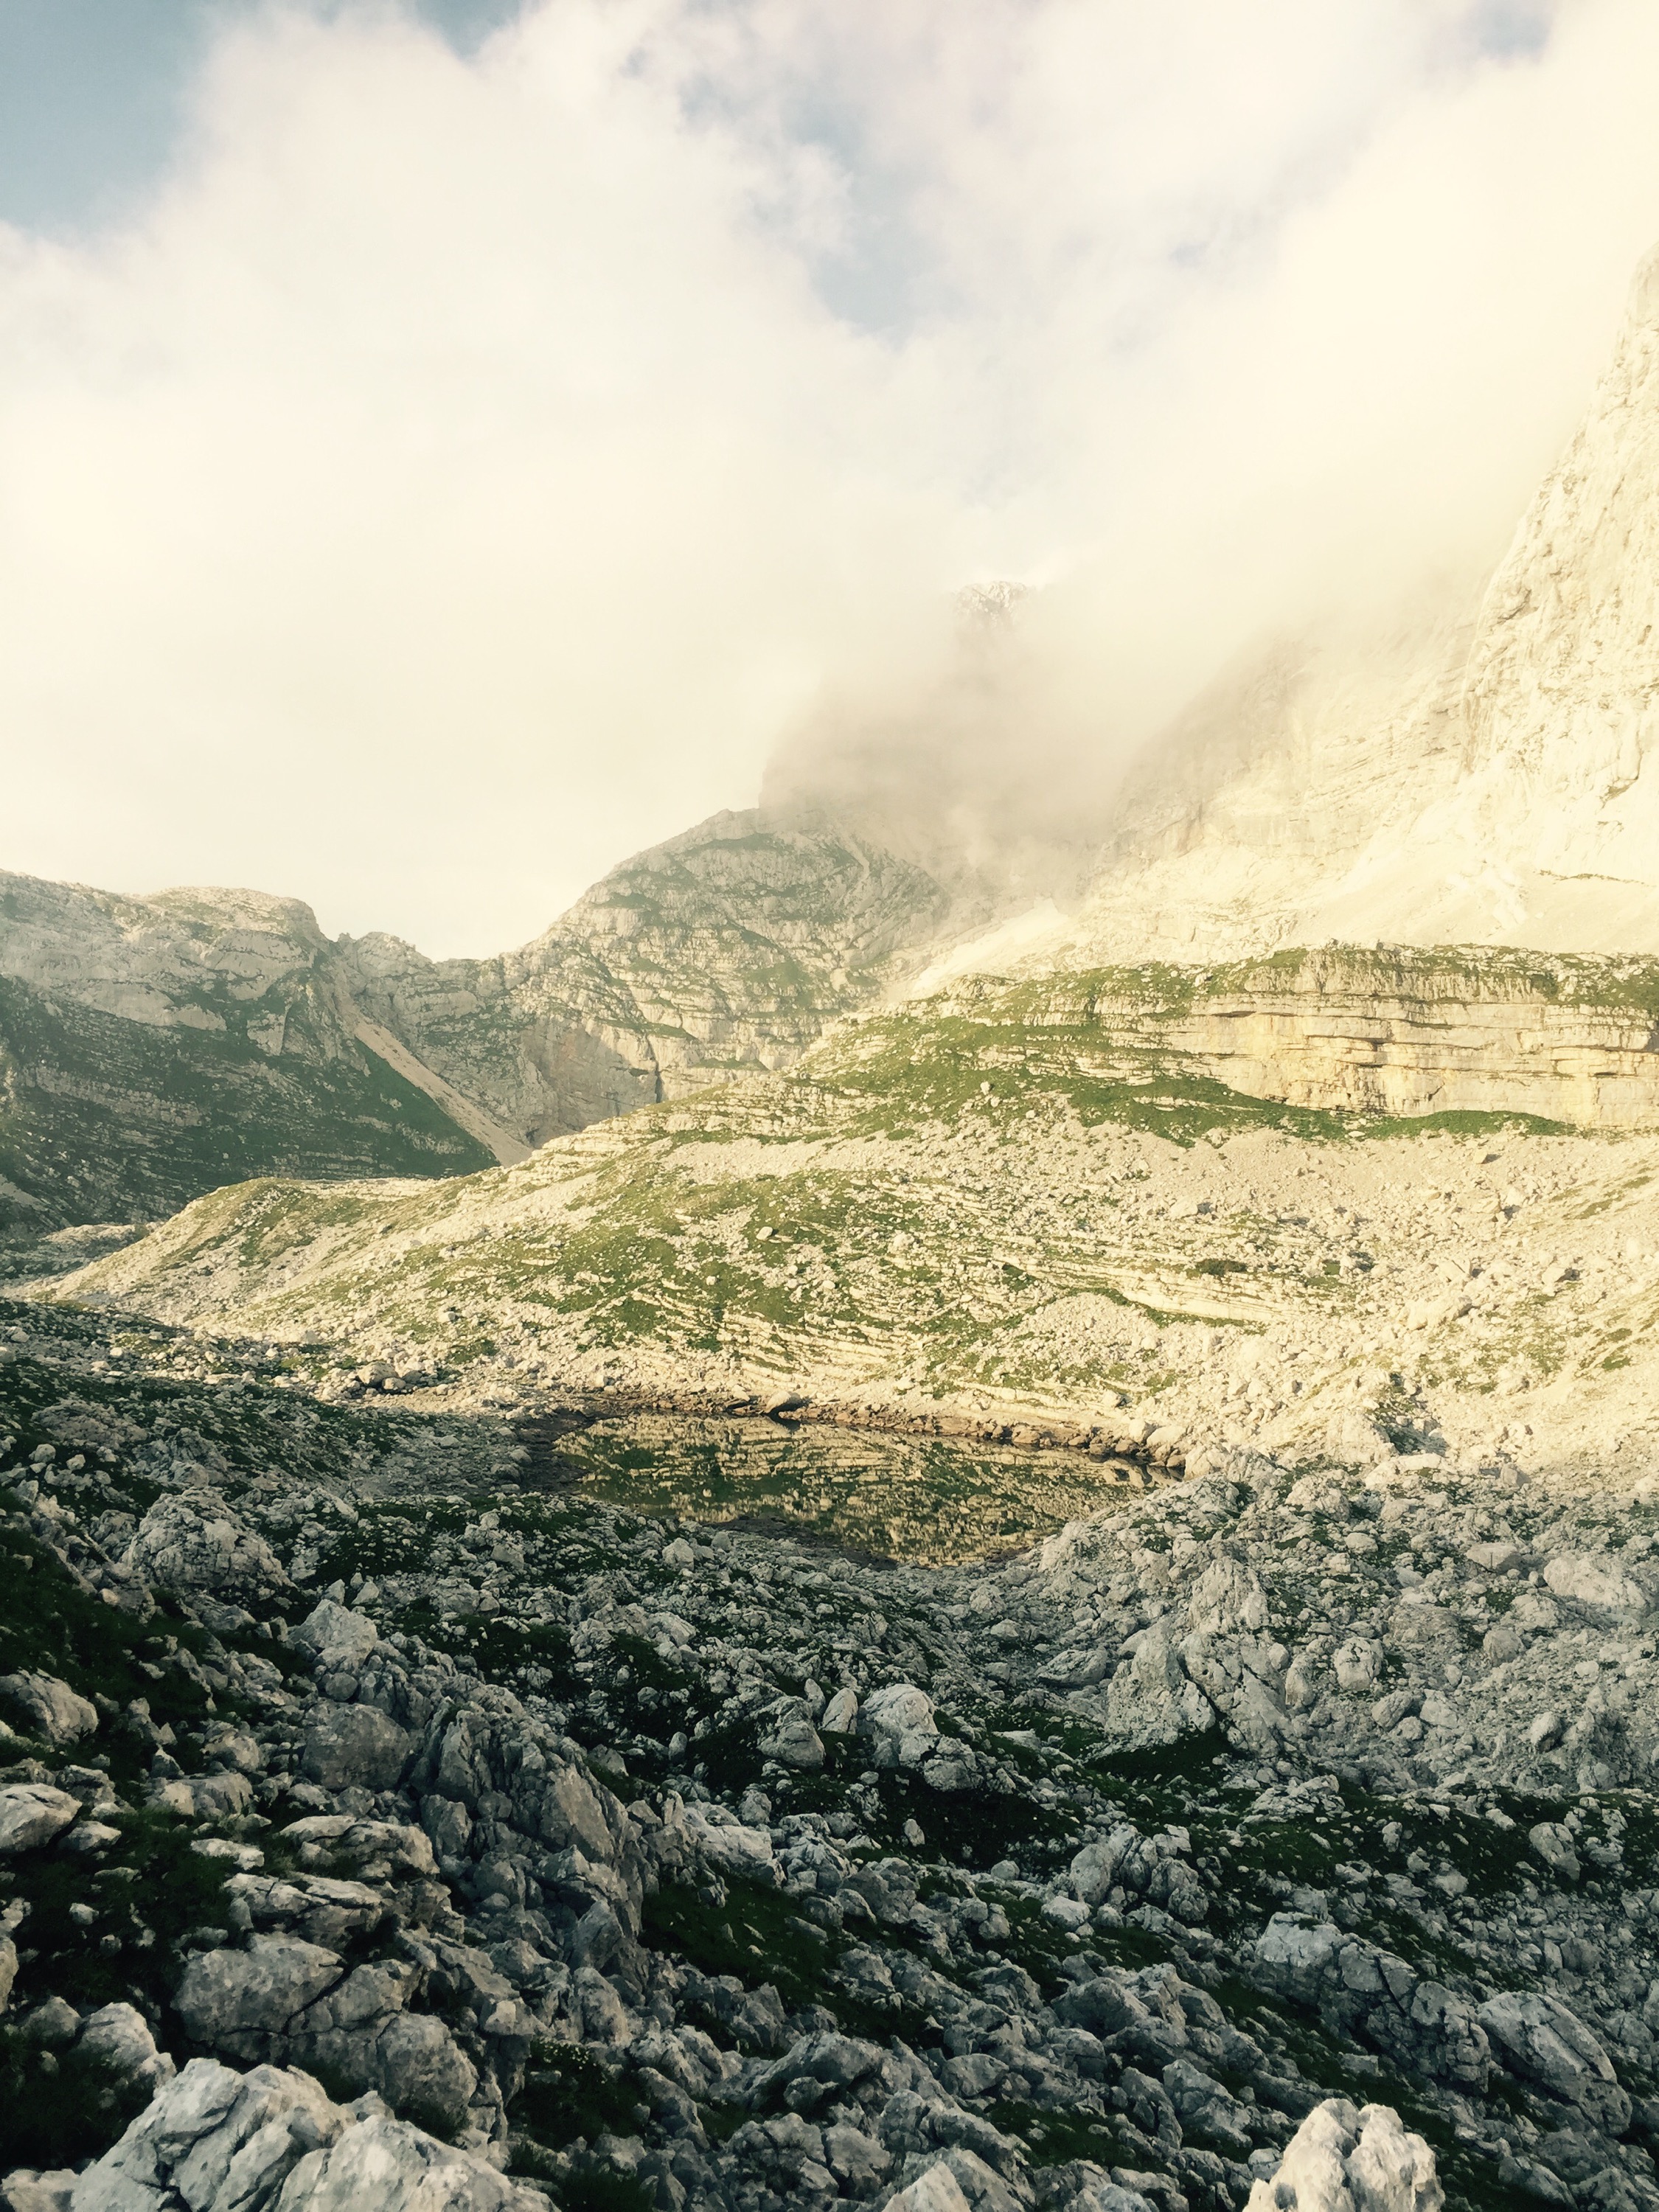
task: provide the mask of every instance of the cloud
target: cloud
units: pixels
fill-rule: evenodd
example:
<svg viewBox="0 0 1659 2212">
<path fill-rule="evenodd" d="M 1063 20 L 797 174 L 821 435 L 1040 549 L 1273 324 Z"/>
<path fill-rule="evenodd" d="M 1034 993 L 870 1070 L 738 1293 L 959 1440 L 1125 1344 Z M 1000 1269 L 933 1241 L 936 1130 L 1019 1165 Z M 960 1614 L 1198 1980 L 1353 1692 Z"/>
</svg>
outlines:
<svg viewBox="0 0 1659 2212">
<path fill-rule="evenodd" d="M 1659 228 L 1659 17 L 1630 0 L 1579 0 L 1539 15 L 1431 0 L 1268 0 L 1249 12 L 1212 0 L 1155 12 L 1115 0 L 554 0 L 462 55 L 395 8 L 272 11 L 227 26 L 167 174 L 137 216 L 79 240 L 0 233 L 0 726 L 8 732 L 4 865 L 140 890 L 177 880 L 244 880 L 312 898 L 328 927 L 394 927 L 434 951 L 493 949 L 527 936 L 616 858 L 756 791 L 766 757 L 836 702 L 915 749 L 955 585 L 1003 574 L 1044 583 L 1027 645 L 1042 675 L 1007 711 L 1009 757 L 1096 782 L 1255 629 L 1319 601 L 1492 558 L 1609 345 L 1631 266 Z"/>
</svg>

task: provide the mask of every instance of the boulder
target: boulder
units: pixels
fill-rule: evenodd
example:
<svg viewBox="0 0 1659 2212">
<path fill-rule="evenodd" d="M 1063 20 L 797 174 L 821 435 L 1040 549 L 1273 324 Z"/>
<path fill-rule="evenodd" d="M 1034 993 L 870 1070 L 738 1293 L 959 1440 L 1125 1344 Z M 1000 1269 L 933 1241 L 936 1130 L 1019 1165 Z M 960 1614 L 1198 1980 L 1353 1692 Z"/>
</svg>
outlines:
<svg viewBox="0 0 1659 2212">
<path fill-rule="evenodd" d="M 380 2098 L 372 2094 L 344 2106 L 332 2103 L 318 2082 L 299 2069 L 260 2066 L 241 2075 L 212 2059 L 195 2059 L 161 2090 L 112 2148 L 75 2179 L 70 2212 L 164 2212 L 165 2207 L 186 2205 L 196 2212 L 545 2212 L 545 2198 L 520 2188 L 484 2161 L 388 2116 Z"/>
<path fill-rule="evenodd" d="M 969 2212 L 969 2202 L 949 2163 L 940 2159 L 889 2199 L 885 2212 Z"/>
<path fill-rule="evenodd" d="M 547 2199 L 542 2193 L 523 2188 L 471 2153 L 449 2148 L 417 2128 L 383 2116 L 372 2116 L 349 2128 L 329 2147 L 312 2152 L 290 2174 L 273 2212 L 546 2212 Z"/>
<path fill-rule="evenodd" d="M 1648 1610 L 1648 1594 L 1620 1565 L 1615 1555 L 1564 1552 L 1550 1559 L 1544 1569 L 1544 1581 L 1555 1595 L 1602 1616 L 1638 1617 Z"/>
<path fill-rule="evenodd" d="M 1218 1636 L 1260 1632 L 1268 1625 L 1268 1606 L 1266 1593 L 1257 1576 L 1247 1562 L 1225 1553 L 1207 1568 L 1194 1584 L 1188 1604 L 1189 1628 L 1200 1635 Z"/>
<path fill-rule="evenodd" d="M 1252 1977 L 1276 1992 L 1313 2008 L 1327 2021 L 1362 2037 L 1398 2063 L 1467 2090 L 1484 2091 L 1490 2075 L 1492 2056 L 1487 2036 L 1471 2003 L 1443 1985 L 1421 1977 L 1407 1961 L 1328 1923 L 1314 1923 L 1283 1912 L 1273 1917 L 1248 1954 Z"/>
<path fill-rule="evenodd" d="M 82 1808 L 80 1800 L 65 1791 L 43 1784 L 23 1783 L 0 1786 L 0 1856 L 34 1849 L 52 1840 L 73 1822 Z"/>
<path fill-rule="evenodd" d="M 1337 1647 L 1332 1656 L 1332 1667 L 1340 1689 L 1347 1694 L 1365 1695 L 1371 1692 L 1381 1674 L 1382 1655 L 1380 1648 L 1371 1638 L 1351 1638 Z"/>
<path fill-rule="evenodd" d="M 47 2170 L 16 2169 L 0 2181 L 0 2212 L 71 2212 L 72 2195 L 76 2176 L 73 2168 Z"/>
<path fill-rule="evenodd" d="M 144 1515 L 125 1554 L 124 1564 L 140 1580 L 164 1589 L 224 1594 L 255 1599 L 287 1591 L 291 1586 L 279 1559 L 262 1537 L 245 1528 L 220 1502 L 204 1504 L 178 1495 L 160 1498 Z"/>
<path fill-rule="evenodd" d="M 932 1755 L 939 1733 L 932 1699 L 925 1691 L 902 1681 L 875 1691 L 866 1698 L 857 1716 L 857 1733 L 872 1740 L 873 1762 L 878 1766 L 917 1766 Z"/>
<path fill-rule="evenodd" d="M 1563 2002 L 1540 1993 L 1499 1992 L 1479 2008 L 1481 2025 L 1510 2069 L 1558 2100 L 1578 2109 L 1593 2124 L 1615 2135 L 1621 2134 L 1631 2120 L 1631 2100 L 1618 2081 L 1611 2060 L 1595 2037 Z"/>
<path fill-rule="evenodd" d="M 1300 2212 L 1439 2212 L 1445 2201 L 1431 2147 L 1419 2136 L 1406 2130 L 1392 2107 L 1370 2105 L 1358 2110 L 1345 2100 L 1329 2098 L 1310 2112 L 1291 2140 L 1273 2177 L 1253 2183 L 1245 2212 L 1279 2212 L 1287 2205 Z"/>
<path fill-rule="evenodd" d="M 1176 1650 L 1172 1625 L 1164 1618 L 1131 1639 L 1125 1648 L 1131 1654 L 1116 1669 L 1107 1689 L 1105 1718 L 1109 1731 L 1131 1745 L 1140 1746 L 1171 1742 L 1184 1733 L 1206 1731 L 1215 1724 L 1215 1709 L 1183 1669 Z"/>
<path fill-rule="evenodd" d="M 255 1934 L 243 1950 L 220 1949 L 193 1957 L 179 1983 L 174 2002 L 189 2035 L 198 2045 L 249 2060 L 264 2057 L 310 2004 L 345 1975 L 343 1962 L 333 1952 L 291 1936 Z"/>
<path fill-rule="evenodd" d="M 97 2063 L 117 2081 L 152 2091 L 173 2078 L 175 2069 L 173 2059 L 157 2047 L 144 2017 L 130 2003 L 117 2002 L 106 2005 L 89 2014 L 81 2026 L 76 2055 Z"/>
<path fill-rule="evenodd" d="M 17 1673 L 0 1677 L 0 1703 L 27 1734 L 54 1745 L 68 1744 L 95 1733 L 100 1723 L 96 1707 L 59 1679 L 40 1673 Z"/>
<path fill-rule="evenodd" d="M 291 1641 L 305 1645 L 315 1653 L 319 1664 L 330 1670 L 356 1671 L 379 1641 L 379 1632 L 372 1619 L 325 1597 L 290 1632 Z"/>
<path fill-rule="evenodd" d="M 762 1738 L 761 1747 L 763 1755 L 799 1771 L 813 1771 L 823 1766 L 826 1755 L 824 1745 L 809 1719 L 801 1714 L 779 1719 Z"/>
<path fill-rule="evenodd" d="M 411 1739 L 396 1723 L 371 1705 L 329 1704 L 315 1715 L 307 1729 L 300 1762 L 302 1775 L 330 1792 L 356 1785 L 377 1792 L 397 1787 L 413 1748 Z"/>
</svg>

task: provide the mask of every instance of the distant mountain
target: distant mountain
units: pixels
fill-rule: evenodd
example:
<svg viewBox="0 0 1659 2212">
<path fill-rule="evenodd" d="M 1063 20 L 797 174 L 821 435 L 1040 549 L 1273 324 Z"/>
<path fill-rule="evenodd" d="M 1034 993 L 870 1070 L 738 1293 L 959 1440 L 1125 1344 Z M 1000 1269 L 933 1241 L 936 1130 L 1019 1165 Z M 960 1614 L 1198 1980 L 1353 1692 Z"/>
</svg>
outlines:
<svg viewBox="0 0 1659 2212">
<path fill-rule="evenodd" d="M 545 1139 L 735 1070 L 787 1065 L 835 1018 L 883 990 L 904 949 L 933 940 L 950 900 L 922 871 L 854 835 L 763 827 L 756 814 L 724 814 L 617 869 L 532 945 L 490 960 L 434 962 L 389 935 L 329 940 L 303 903 L 242 890 L 178 890 L 143 900 L 0 874 L 0 1231 L 161 1216 L 219 1185 L 274 1173 L 309 1177 L 449 1175 L 519 1159 Z"/>
</svg>

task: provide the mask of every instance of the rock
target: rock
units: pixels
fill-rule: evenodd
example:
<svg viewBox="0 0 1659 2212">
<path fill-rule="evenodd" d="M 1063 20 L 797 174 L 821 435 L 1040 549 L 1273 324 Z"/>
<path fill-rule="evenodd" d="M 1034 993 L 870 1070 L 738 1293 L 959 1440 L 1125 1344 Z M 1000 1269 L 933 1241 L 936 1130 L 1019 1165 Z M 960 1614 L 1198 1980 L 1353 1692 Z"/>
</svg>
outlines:
<svg viewBox="0 0 1659 2212">
<path fill-rule="evenodd" d="M 0 2182 L 0 2212 L 71 2212 L 72 2194 L 76 2178 L 74 2169 L 46 2170 L 16 2169 Z"/>
<path fill-rule="evenodd" d="M 1268 1624 L 1268 1601 L 1259 1578 L 1246 1561 L 1224 1554 L 1204 1571 L 1194 1585 L 1188 1603 L 1188 1624 L 1194 1633 L 1218 1636 L 1262 1631 Z"/>
<path fill-rule="evenodd" d="M 152 2091 L 173 2078 L 175 2069 L 172 2056 L 158 2050 L 144 2017 L 131 2004 L 118 2002 L 106 2005 L 88 2015 L 81 2027 L 76 2055 L 97 2062 L 118 2081 Z"/>
<path fill-rule="evenodd" d="M 1598 2040 L 1564 2003 L 1542 1993 L 1498 1993 L 1480 2007 L 1480 2022 L 1512 2069 L 1555 2097 L 1583 2112 L 1594 2124 L 1617 2136 L 1630 2123 L 1631 2100 L 1619 2083 L 1612 2062 Z"/>
<path fill-rule="evenodd" d="M 19 2031 L 25 2042 L 44 2048 L 57 2049 L 73 2042 L 81 2030 L 80 2014 L 60 1996 L 53 1996 L 33 2008 L 21 2023 Z"/>
<path fill-rule="evenodd" d="M 37 1673 L 18 1673 L 0 1677 L 0 1702 L 22 1723 L 25 1732 L 54 1745 L 67 1744 L 95 1733 L 100 1723 L 96 1708 L 59 1679 Z"/>
<path fill-rule="evenodd" d="M 1358 2110 L 1344 2099 L 1329 2099 L 1316 2106 L 1300 2124 L 1271 2179 L 1256 2179 L 1247 2201 L 1246 2212 L 1278 2212 L 1289 2206 L 1296 2212 L 1439 2212 L 1445 2201 L 1431 2149 L 1422 2137 L 1407 2131 L 1392 2107 L 1371 2105 Z"/>
<path fill-rule="evenodd" d="M 1358 1936 L 1347 1935 L 1330 1923 L 1308 1924 L 1294 1915 L 1275 1914 L 1248 1954 L 1253 1977 L 1277 1992 L 1294 1998 L 1351 2032 L 1358 2032 L 1386 2055 L 1413 2070 L 1425 2071 L 1464 2089 L 1484 2090 L 1491 2071 L 1491 2049 L 1480 2019 L 1470 2002 L 1436 1982 L 1421 1978 L 1407 1962 Z"/>
<path fill-rule="evenodd" d="M 1649 1600 L 1644 1588 L 1622 1570 L 1613 1557 L 1565 1552 L 1551 1558 L 1544 1568 L 1544 1581 L 1557 1596 L 1605 1615 L 1634 1617 L 1647 1612 Z"/>
<path fill-rule="evenodd" d="M 902 1681 L 871 1692 L 857 1715 L 857 1732 L 872 1739 L 874 1764 L 878 1766 L 916 1766 L 933 1753 L 939 1732 L 933 1716 L 933 1700 L 925 1691 Z"/>
<path fill-rule="evenodd" d="M 926 2169 L 916 2179 L 889 2198 L 885 2212 L 969 2212 L 968 2199 L 949 2164 L 942 2159 Z"/>
<path fill-rule="evenodd" d="M 313 1650 L 320 1667 L 330 1670 L 356 1671 L 379 1641 L 379 1632 L 373 1620 L 325 1597 L 290 1633 L 290 1639 Z"/>
<path fill-rule="evenodd" d="M 764 1755 L 798 1771 L 814 1771 L 823 1766 L 826 1755 L 823 1743 L 809 1720 L 801 1715 L 782 1719 L 762 1738 L 761 1747 Z"/>
<path fill-rule="evenodd" d="M 1524 1548 L 1510 1540 L 1495 1540 L 1472 1544 L 1466 1549 L 1465 1557 L 1471 1565 L 1485 1574 L 1502 1574 L 1525 1558 Z"/>
<path fill-rule="evenodd" d="M 853 1732 L 856 1729 L 860 1709 L 857 1696 L 853 1690 L 845 1687 L 836 1692 L 830 1699 L 817 1724 L 823 1734 L 842 1734 Z"/>
<path fill-rule="evenodd" d="M 124 1564 L 131 1573 L 163 1589 L 234 1595 L 258 1600 L 288 1590 L 291 1586 L 280 1561 L 263 1538 L 246 1528 L 221 1504 L 205 1508 L 179 1496 L 164 1496 L 147 1510 L 125 1556 Z"/>
<path fill-rule="evenodd" d="M 1337 1647 L 1331 1662 L 1339 1687 L 1347 1694 L 1368 1695 L 1380 1676 L 1382 1654 L 1378 1645 L 1368 1638 L 1351 1638 Z"/>
<path fill-rule="evenodd" d="M 69 1826 L 82 1811 L 82 1801 L 65 1791 L 46 1784 L 24 1783 L 0 1786 L 0 1856 L 34 1849 L 50 1841 Z"/>
<path fill-rule="evenodd" d="M 484 2161 L 387 2116 L 377 2096 L 337 2106 L 309 2075 L 264 2064 L 241 2075 L 212 2059 L 195 2059 L 162 2088 L 112 2148 L 79 2175 L 70 2200 L 70 2212 L 167 2212 L 180 2205 L 197 2212 L 544 2212 L 545 2199 L 520 2188 Z"/>
<path fill-rule="evenodd" d="M 245 1950 L 219 1949 L 192 1958 L 182 1976 L 175 1996 L 175 2005 L 190 2036 L 198 2044 L 247 2059 L 260 2059 L 312 2002 L 342 1978 L 345 1970 L 340 1957 L 320 1947 L 290 1936 L 252 1935 Z"/>
<path fill-rule="evenodd" d="M 768 1831 L 736 1823 L 718 1824 L 709 1820 L 700 1806 L 687 1806 L 684 1815 L 685 1832 L 703 1856 L 725 1871 L 746 1877 L 775 1881 L 777 1876 L 771 1838 Z"/>
<path fill-rule="evenodd" d="M 377 1791 L 396 1788 L 414 1747 L 407 1733 L 374 1707 L 360 1705 L 329 1705 L 318 1713 L 307 1728 L 301 1759 L 301 1771 L 307 1779 L 332 1792 L 354 1785 Z"/>
<path fill-rule="evenodd" d="M 1550 1869 L 1575 1882 L 1580 1879 L 1581 1867 L 1571 1830 L 1561 1823 L 1540 1822 L 1528 1832 L 1528 1847 Z M 1553 1714 L 1539 1717 L 1554 1724 L 1553 1729 L 1532 1738 L 1535 1743 L 1547 1741 L 1559 1730 L 1559 1724 Z"/>
<path fill-rule="evenodd" d="M 1206 1731 L 1215 1724 L 1215 1711 L 1200 1689 L 1188 1678 L 1174 1649 L 1172 1624 L 1165 1618 L 1130 1640 L 1131 1656 L 1116 1668 L 1107 1690 L 1105 1716 L 1109 1731 L 1132 1745 L 1166 1744 L 1185 1733 Z"/>
</svg>

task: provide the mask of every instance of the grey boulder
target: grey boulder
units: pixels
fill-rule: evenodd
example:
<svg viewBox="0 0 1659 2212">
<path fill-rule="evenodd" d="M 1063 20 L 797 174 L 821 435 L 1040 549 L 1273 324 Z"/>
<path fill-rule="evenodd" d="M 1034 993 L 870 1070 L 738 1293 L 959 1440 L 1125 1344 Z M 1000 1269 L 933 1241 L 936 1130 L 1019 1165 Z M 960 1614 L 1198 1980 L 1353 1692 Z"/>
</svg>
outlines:
<svg viewBox="0 0 1659 2212">
<path fill-rule="evenodd" d="M 258 1597 L 286 1590 L 291 1585 L 278 1558 L 262 1537 L 245 1528 L 221 1503 L 202 1505 L 179 1496 L 161 1498 L 145 1514 L 125 1554 L 125 1565 L 142 1580 L 165 1589 Z"/>
<path fill-rule="evenodd" d="M 113 2148 L 74 2180 L 69 2212 L 545 2212 L 545 2199 L 519 2188 L 483 2161 L 390 2118 L 375 2095 L 337 2106 L 309 2075 L 263 2065 L 242 2075 L 213 2060 L 196 2059 L 162 2088 Z"/>
<path fill-rule="evenodd" d="M 325 1669 L 356 1670 L 379 1641 L 378 1629 L 369 1617 L 325 1598 L 291 1632 L 291 1641 L 310 1647 Z"/>
<path fill-rule="evenodd" d="M 68 1744 L 96 1732 L 100 1722 L 96 1708 L 61 1680 L 44 1674 L 24 1672 L 0 1676 L 0 1703 L 33 1735 L 54 1745 Z"/>
<path fill-rule="evenodd" d="M 186 1968 L 175 1995 L 176 2007 L 191 2039 L 208 2048 L 251 2060 L 263 2057 L 311 2003 L 344 1977 L 344 1963 L 333 1952 L 291 1936 L 255 1934 L 244 1950 L 219 1949 L 196 1956 Z"/>
<path fill-rule="evenodd" d="M 356 1785 L 377 1791 L 396 1787 L 413 1747 L 407 1732 L 374 1707 L 357 1705 L 335 1705 L 325 1707 L 308 1726 L 300 1765 L 305 1778 L 331 1792 Z"/>
<path fill-rule="evenodd" d="M 53 1839 L 71 1824 L 82 1809 L 80 1799 L 46 1784 L 15 1784 L 0 1788 L 0 1856 L 34 1849 Z"/>
<path fill-rule="evenodd" d="M 1480 2022 L 1511 2069 L 1557 2099 L 1577 2108 L 1594 2124 L 1617 2136 L 1629 2124 L 1632 2106 L 1601 2043 L 1564 2003 L 1540 1993 L 1502 1992 L 1487 2000 L 1480 2008 Z"/>
</svg>

